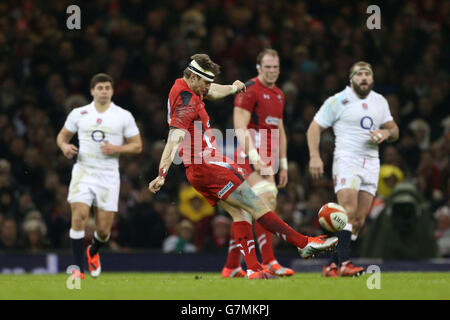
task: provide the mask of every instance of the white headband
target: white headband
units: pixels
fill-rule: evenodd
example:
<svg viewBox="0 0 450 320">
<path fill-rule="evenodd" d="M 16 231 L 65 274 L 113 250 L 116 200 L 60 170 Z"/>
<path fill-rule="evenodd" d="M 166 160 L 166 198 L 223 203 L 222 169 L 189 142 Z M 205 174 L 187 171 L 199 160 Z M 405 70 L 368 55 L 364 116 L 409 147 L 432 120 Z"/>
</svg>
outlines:
<svg viewBox="0 0 450 320">
<path fill-rule="evenodd" d="M 374 73 L 373 72 L 370 68 L 366 67 L 362 67 L 358 69 L 357 69 L 350 74 L 349 79 L 351 80 L 356 73 L 362 70 L 370 71 L 370 73 Z"/>
<path fill-rule="evenodd" d="M 188 68 L 190 71 L 204 79 L 210 82 L 213 82 L 214 80 L 215 74 L 210 71 L 204 69 L 194 60 L 192 60 L 189 65 Z"/>
</svg>

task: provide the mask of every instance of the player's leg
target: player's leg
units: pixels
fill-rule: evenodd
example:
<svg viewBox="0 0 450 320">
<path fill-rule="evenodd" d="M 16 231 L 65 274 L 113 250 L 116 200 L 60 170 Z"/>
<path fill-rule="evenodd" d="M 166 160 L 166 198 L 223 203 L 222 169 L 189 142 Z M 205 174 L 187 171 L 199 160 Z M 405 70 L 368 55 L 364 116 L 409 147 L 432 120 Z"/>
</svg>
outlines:
<svg viewBox="0 0 450 320">
<path fill-rule="evenodd" d="M 255 221 L 254 226 L 257 243 L 261 254 L 262 264 L 270 271 L 274 274 L 280 276 L 292 276 L 295 272 L 291 269 L 282 267 L 275 258 L 273 246 L 273 234 L 264 228 L 259 222 Z M 261 177 L 257 172 L 253 172 L 247 179 L 248 182 L 255 194 L 262 198 L 265 203 L 266 203 L 271 211 L 275 212 L 277 205 L 277 200 L 278 190 L 276 185 L 274 176 Z"/>
<path fill-rule="evenodd" d="M 262 177 L 256 172 L 252 172 L 249 176 L 247 180 L 248 183 L 256 195 L 258 195 L 267 205 L 271 211 L 275 211 L 276 207 L 276 195 L 272 188 L 274 185 L 277 192 L 273 177 L 271 176 L 266 179 Z M 268 265 L 271 261 L 275 260 L 272 243 L 273 237 L 272 233 L 263 228 L 256 220 L 254 226 L 256 238 L 261 255 L 262 263 Z"/>
<path fill-rule="evenodd" d="M 104 246 L 108 242 L 110 238 L 111 230 L 114 220 L 115 212 L 102 210 L 94 207 L 95 213 L 95 218 L 96 228 L 92 242 L 86 249 L 86 253 L 88 260 L 89 271 L 90 271 L 92 277 L 98 277 L 101 272 L 101 268 L 100 257 L 98 253 L 100 248 Z"/>
<path fill-rule="evenodd" d="M 95 196 L 94 207 L 96 228 L 92 242 L 88 247 L 86 251 L 89 269 L 92 277 L 98 277 L 101 272 L 101 268 L 100 257 L 98 251 L 103 246 L 109 241 L 111 230 L 118 207 L 120 188 L 120 177 L 118 171 L 100 172 L 99 174 L 104 185 L 101 187 L 97 185 L 91 187 Z"/>
<path fill-rule="evenodd" d="M 240 260 L 241 255 L 240 250 L 236 243 L 235 236 L 234 228 L 232 223 L 230 230 L 230 236 L 228 250 L 227 258 L 224 266 L 222 270 L 222 277 L 224 278 L 245 277 L 246 273 L 242 270 L 241 263 L 241 258 Z"/>
<path fill-rule="evenodd" d="M 360 267 L 356 267 L 351 263 L 350 258 L 351 242 L 352 238 L 353 226 L 358 224 L 360 220 L 358 212 L 358 207 L 359 193 L 356 189 L 349 188 L 338 190 L 337 195 L 338 203 L 345 208 L 348 216 L 348 222 L 344 229 L 337 234 L 339 241 L 337 248 L 339 271 L 339 276 L 358 276 L 363 273 L 364 269 Z"/>
<path fill-rule="evenodd" d="M 337 242 L 337 238 L 322 239 L 324 237 L 316 237 L 314 238 L 303 235 L 294 230 L 282 220 L 274 212 L 270 210 L 266 203 L 259 197 L 255 194 L 246 181 L 244 181 L 241 185 L 232 192 L 224 201 L 232 206 L 240 208 L 246 211 L 266 229 L 299 248 L 299 252 L 303 258 L 308 258 L 315 254 L 325 250 L 327 250 L 335 246 Z"/>
<path fill-rule="evenodd" d="M 235 244 L 236 248 L 243 257 L 247 266 L 247 277 L 251 279 L 265 279 L 270 278 L 270 275 L 263 271 L 263 269 L 257 258 L 255 248 L 255 242 L 253 236 L 252 223 L 252 218 L 243 210 L 224 201 L 220 201 L 216 203 L 231 215 L 233 219 L 233 225 Z M 240 272 L 240 265 L 232 270 L 234 272 Z M 224 270 L 222 270 L 222 275 L 224 274 Z"/>
<path fill-rule="evenodd" d="M 79 267 L 80 275 L 83 279 L 84 275 L 85 255 L 85 230 L 90 211 L 90 207 L 88 204 L 80 202 L 72 202 L 71 205 L 72 216 L 71 217 L 71 228 L 69 234 L 71 241 L 72 251 L 74 259 L 74 264 Z"/>
<path fill-rule="evenodd" d="M 352 239 L 356 240 L 363 226 L 364 226 L 365 220 L 369 213 L 373 202 L 374 196 L 368 192 L 361 189 L 358 194 L 358 205 L 355 219 L 353 224 L 352 233 Z"/>
</svg>

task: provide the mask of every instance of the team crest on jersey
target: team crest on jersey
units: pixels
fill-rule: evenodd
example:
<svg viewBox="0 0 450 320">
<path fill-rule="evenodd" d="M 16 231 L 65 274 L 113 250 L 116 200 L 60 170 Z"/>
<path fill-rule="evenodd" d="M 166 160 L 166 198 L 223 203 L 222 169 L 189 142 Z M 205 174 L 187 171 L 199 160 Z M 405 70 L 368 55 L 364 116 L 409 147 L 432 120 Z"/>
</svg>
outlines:
<svg viewBox="0 0 450 320">
<path fill-rule="evenodd" d="M 85 110 L 81 112 L 81 115 L 85 115 L 88 114 L 88 111 Z"/>
<path fill-rule="evenodd" d="M 269 100 L 270 100 L 270 95 L 268 94 L 263 94 L 263 98 Z"/>
<path fill-rule="evenodd" d="M 96 122 L 98 123 L 96 124 L 101 124 L 102 123 L 102 119 L 100 118 L 98 118 Z"/>
<path fill-rule="evenodd" d="M 345 105 L 350 101 L 348 99 L 344 99 L 342 102 L 343 105 Z"/>
<path fill-rule="evenodd" d="M 367 110 L 368 109 L 368 105 L 365 103 L 362 104 L 363 109 Z"/>
</svg>

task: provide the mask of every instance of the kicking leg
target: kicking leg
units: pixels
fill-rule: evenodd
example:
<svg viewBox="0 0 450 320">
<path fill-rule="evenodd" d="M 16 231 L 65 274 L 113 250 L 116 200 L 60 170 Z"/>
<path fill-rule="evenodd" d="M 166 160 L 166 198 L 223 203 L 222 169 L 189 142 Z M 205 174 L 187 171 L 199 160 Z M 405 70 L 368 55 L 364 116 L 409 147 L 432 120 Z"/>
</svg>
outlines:
<svg viewBox="0 0 450 320">
<path fill-rule="evenodd" d="M 325 250 L 327 250 L 335 246 L 337 242 L 337 238 L 330 238 L 323 241 L 322 237 L 313 238 L 300 234 L 294 230 L 282 220 L 272 211 L 268 207 L 261 198 L 254 193 L 246 181 L 245 181 L 224 201 L 227 203 L 239 208 L 243 209 L 249 213 L 266 229 L 299 248 L 300 253 L 303 258 L 308 258 L 315 254 Z"/>
</svg>

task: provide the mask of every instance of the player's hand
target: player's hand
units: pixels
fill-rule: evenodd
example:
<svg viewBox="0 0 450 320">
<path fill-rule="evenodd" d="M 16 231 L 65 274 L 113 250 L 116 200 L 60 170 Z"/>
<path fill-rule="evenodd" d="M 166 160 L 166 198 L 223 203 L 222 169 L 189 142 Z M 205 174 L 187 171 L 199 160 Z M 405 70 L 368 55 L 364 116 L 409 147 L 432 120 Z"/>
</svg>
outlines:
<svg viewBox="0 0 450 320">
<path fill-rule="evenodd" d="M 111 144 L 107 141 L 106 140 L 102 142 L 101 151 L 103 155 L 110 155 L 114 154 L 118 152 L 117 147 L 117 146 Z"/>
<path fill-rule="evenodd" d="M 288 171 L 285 169 L 281 169 L 279 173 L 279 182 L 277 187 L 280 189 L 285 188 L 288 182 Z"/>
<path fill-rule="evenodd" d="M 320 179 L 324 172 L 323 165 L 323 163 L 320 157 L 316 156 L 311 158 L 309 164 L 309 169 L 310 173 L 314 180 L 316 180 Z"/>
<path fill-rule="evenodd" d="M 78 153 L 78 149 L 75 145 L 71 144 L 64 144 L 61 148 L 63 153 L 66 158 L 71 159 L 72 157 Z"/>
<path fill-rule="evenodd" d="M 255 170 L 259 175 L 264 176 L 269 175 L 273 176 L 274 174 L 274 170 L 273 172 L 272 166 L 269 165 L 260 159 L 256 162 L 257 163 L 252 164 Z"/>
<path fill-rule="evenodd" d="M 159 191 L 164 184 L 165 180 L 162 176 L 159 176 L 154 179 L 154 180 L 149 183 L 149 188 L 150 192 L 155 193 Z"/>
<path fill-rule="evenodd" d="M 236 93 L 244 92 L 246 91 L 246 87 L 244 83 L 239 80 L 235 80 L 237 81 L 234 81 L 232 85 L 236 87 L 237 89 Z"/>
<path fill-rule="evenodd" d="M 390 134 L 388 130 L 383 129 L 380 129 L 369 132 L 371 133 L 371 141 L 379 145 L 380 144 L 387 139 L 388 139 Z"/>
</svg>

